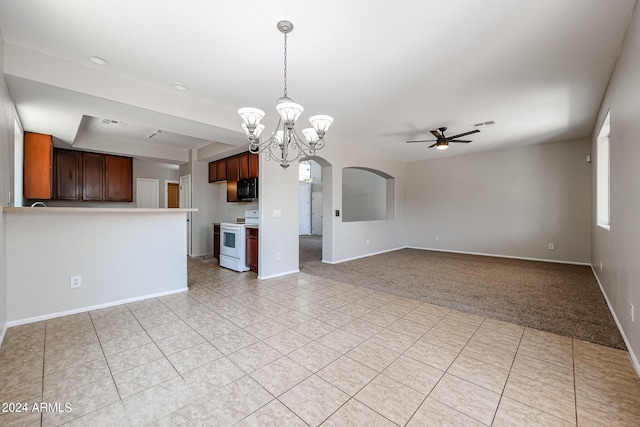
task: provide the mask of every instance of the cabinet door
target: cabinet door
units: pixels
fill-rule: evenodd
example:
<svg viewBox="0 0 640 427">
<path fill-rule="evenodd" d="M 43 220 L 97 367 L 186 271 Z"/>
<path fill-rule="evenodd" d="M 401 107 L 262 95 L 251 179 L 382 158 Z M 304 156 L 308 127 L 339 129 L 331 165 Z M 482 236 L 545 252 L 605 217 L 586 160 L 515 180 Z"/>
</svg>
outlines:
<svg viewBox="0 0 640 427">
<path fill-rule="evenodd" d="M 249 161 L 249 178 L 258 177 L 259 175 L 259 155 L 257 154 L 248 153 Z"/>
<path fill-rule="evenodd" d="M 239 161 L 238 156 L 234 156 L 228 158 L 224 160 L 226 163 L 226 177 L 227 181 L 237 181 L 239 178 Z"/>
<path fill-rule="evenodd" d="M 246 230 L 246 264 L 252 272 L 258 273 L 258 229 L 248 228 Z"/>
<path fill-rule="evenodd" d="M 216 181 L 223 181 L 227 179 L 226 165 L 226 161 L 224 160 L 218 160 L 220 161 L 216 161 Z"/>
<path fill-rule="evenodd" d="M 227 185 L 227 202 L 237 202 L 237 182 L 239 175 L 239 164 L 237 155 L 226 159 Z"/>
<path fill-rule="evenodd" d="M 58 200 L 82 200 L 82 152 L 62 149 L 55 149 L 55 158 L 54 162 L 55 174 L 55 198 Z"/>
<path fill-rule="evenodd" d="M 133 202 L 133 181 L 132 158 L 128 157 L 115 156 L 111 155 L 105 155 L 105 201 Z"/>
<path fill-rule="evenodd" d="M 82 199 L 88 201 L 100 201 L 104 200 L 104 155 L 96 153 L 83 152 L 82 171 L 83 190 Z"/>
<path fill-rule="evenodd" d="M 211 183 L 216 181 L 217 175 L 217 162 L 213 161 L 208 164 L 209 168 L 208 173 L 208 182 Z"/>
<path fill-rule="evenodd" d="M 249 154 L 250 153 L 246 152 L 238 155 L 239 177 L 239 179 L 246 179 L 250 177 L 249 164 Z"/>
<path fill-rule="evenodd" d="M 47 135 L 28 132 L 24 132 L 24 159 L 23 182 L 23 194 L 26 199 L 36 199 L 47 200 L 51 199 L 53 192 L 53 144 L 51 135 Z"/>
<path fill-rule="evenodd" d="M 220 227 L 219 223 L 214 225 L 213 238 L 213 254 L 214 258 L 219 259 L 220 257 Z"/>
</svg>

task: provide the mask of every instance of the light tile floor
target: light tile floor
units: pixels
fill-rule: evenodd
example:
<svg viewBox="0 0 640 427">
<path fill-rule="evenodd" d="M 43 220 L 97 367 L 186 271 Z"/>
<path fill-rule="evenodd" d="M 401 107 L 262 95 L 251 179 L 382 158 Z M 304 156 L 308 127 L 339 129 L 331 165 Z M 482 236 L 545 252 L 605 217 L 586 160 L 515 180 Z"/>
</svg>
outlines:
<svg viewBox="0 0 640 427">
<path fill-rule="evenodd" d="M 427 426 L 640 426 L 640 383 L 626 352 L 305 274 L 260 281 L 251 273 L 240 274 L 218 268 L 215 263 L 192 259 L 189 263 L 190 288 L 187 292 L 10 328 L 0 351 L 0 425 L 5 426 L 103 426 L 174 425 L 307 426 Z"/>
</svg>

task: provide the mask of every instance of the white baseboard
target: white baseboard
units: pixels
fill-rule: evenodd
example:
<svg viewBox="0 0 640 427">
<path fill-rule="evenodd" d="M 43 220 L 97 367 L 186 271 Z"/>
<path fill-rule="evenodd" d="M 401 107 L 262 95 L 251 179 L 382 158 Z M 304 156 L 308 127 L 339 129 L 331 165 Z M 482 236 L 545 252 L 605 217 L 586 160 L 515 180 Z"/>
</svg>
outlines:
<svg viewBox="0 0 640 427">
<path fill-rule="evenodd" d="M 601 292 L 604 297 L 609 309 L 620 332 L 627 348 L 632 364 L 639 378 L 640 376 L 640 364 L 638 359 L 633 350 L 618 319 L 616 314 L 611 304 L 593 265 L 590 266 L 600 288 Z"/>
<path fill-rule="evenodd" d="M 179 289 L 168 291 L 121 300 L 71 310 L 32 317 L 18 320 L 8 321 L 5 328 L 10 327 L 17 326 L 70 315 L 90 311 L 106 308 L 119 305 L 153 298 L 160 297 L 183 292 L 188 291 L 188 287 Z"/>
<path fill-rule="evenodd" d="M 298 269 L 294 270 L 293 270 L 286 272 L 279 273 L 271 275 L 263 276 L 258 276 L 259 281 L 260 280 L 264 280 L 273 278 L 280 277 L 292 274 L 298 273 L 301 271 Z"/>
<path fill-rule="evenodd" d="M 483 256 L 492 257 L 523 260 L 530 261 L 547 262 L 574 265 L 589 266 L 592 264 L 587 263 L 568 261 L 538 258 L 513 256 L 496 254 L 463 251 L 453 250 L 449 250 L 437 248 L 431 248 L 411 246 L 406 246 L 405 248 L 413 249 L 434 251 L 439 252 L 454 253 Z"/>
<path fill-rule="evenodd" d="M 8 327 L 7 323 L 5 322 L 3 325 L 2 329 L 0 332 L 0 348 L 1 350 L 2 346 Z"/>
<path fill-rule="evenodd" d="M 406 246 L 401 246 L 403 247 L 399 247 L 381 251 L 363 255 L 358 256 L 344 259 L 335 261 L 332 261 L 322 260 L 323 263 L 332 264 L 337 264 L 354 260 L 368 257 L 381 254 L 395 251 L 407 248 Z"/>
</svg>

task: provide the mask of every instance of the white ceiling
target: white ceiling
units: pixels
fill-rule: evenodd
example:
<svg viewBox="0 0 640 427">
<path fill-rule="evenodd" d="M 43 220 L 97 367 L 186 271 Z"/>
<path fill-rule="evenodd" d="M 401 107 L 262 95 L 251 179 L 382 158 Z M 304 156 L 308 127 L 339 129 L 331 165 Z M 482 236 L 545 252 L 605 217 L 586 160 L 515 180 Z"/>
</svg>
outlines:
<svg viewBox="0 0 640 427">
<path fill-rule="evenodd" d="M 187 161 L 187 148 L 199 148 L 199 159 L 213 158 L 244 144 L 237 108 L 252 105 L 267 111 L 267 131 L 275 125 L 275 101 L 283 92 L 283 37 L 276 27 L 278 20 L 289 19 L 295 27 L 288 40 L 288 95 L 305 107 L 304 120 L 314 114 L 330 114 L 336 119 L 326 138 L 328 144 L 357 144 L 407 162 L 517 145 L 589 137 L 636 0 L 389 0 L 367 1 L 247 0 L 239 1 L 203 0 L 113 0 L 107 1 L 43 0 L 0 0 L 0 26 L 5 43 L 4 71 L 25 130 L 51 133 L 61 142 L 85 149 L 109 150 L 176 163 Z M 471 124 L 490 120 L 500 123 L 471 136 L 472 144 L 456 145 L 443 152 L 427 148 L 427 144 L 404 144 L 408 139 L 429 139 L 429 130 L 448 125 L 449 135 L 472 130 Z M 108 60 L 106 66 L 89 62 L 88 55 L 98 55 Z M 104 119 L 128 122 L 128 127 L 100 124 Z M 172 86 L 178 81 L 190 89 L 180 92 Z M 149 140 L 148 135 L 158 129 L 163 131 Z"/>
</svg>

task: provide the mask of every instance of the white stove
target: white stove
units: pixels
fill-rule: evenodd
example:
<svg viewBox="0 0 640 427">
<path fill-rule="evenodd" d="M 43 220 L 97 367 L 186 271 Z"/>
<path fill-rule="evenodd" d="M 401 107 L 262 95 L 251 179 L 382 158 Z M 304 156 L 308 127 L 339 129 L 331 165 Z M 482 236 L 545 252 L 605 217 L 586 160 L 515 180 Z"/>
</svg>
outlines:
<svg viewBox="0 0 640 427">
<path fill-rule="evenodd" d="M 240 272 L 248 271 L 249 267 L 246 264 L 246 225 L 258 225 L 259 219 L 259 210 L 247 210 L 245 213 L 245 223 L 220 223 L 220 266 Z"/>
</svg>

